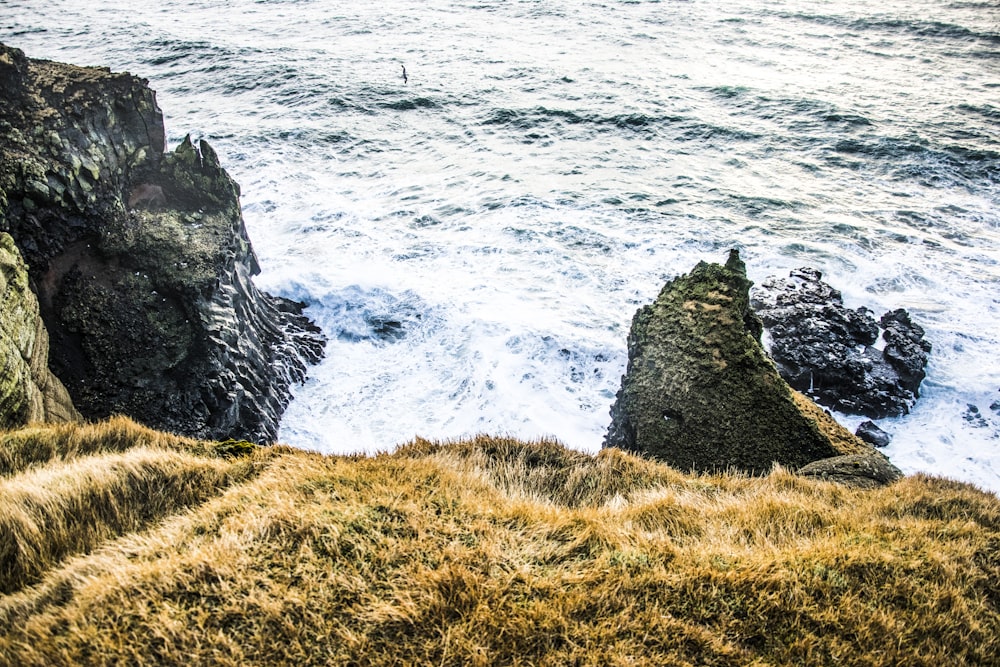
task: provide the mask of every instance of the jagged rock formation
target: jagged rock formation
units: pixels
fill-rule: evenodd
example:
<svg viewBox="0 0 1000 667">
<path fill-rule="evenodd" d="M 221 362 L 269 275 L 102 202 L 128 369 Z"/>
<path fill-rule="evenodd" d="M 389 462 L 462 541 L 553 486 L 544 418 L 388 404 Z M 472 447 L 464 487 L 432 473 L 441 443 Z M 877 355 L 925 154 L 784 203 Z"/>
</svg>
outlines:
<svg viewBox="0 0 1000 667">
<path fill-rule="evenodd" d="M 25 257 L 51 339 L 50 365 L 69 391 L 77 408 L 90 419 L 121 412 L 157 428 L 198 437 L 272 441 L 292 383 L 303 380 L 307 364 L 319 359 L 325 341 L 317 328 L 301 314 L 302 305 L 259 292 L 250 279 L 260 270 L 245 231 L 238 198 L 240 192 L 206 141 L 195 147 L 188 138 L 174 152 L 166 153 L 163 117 L 146 82 L 129 74 L 28 59 L 18 50 L 0 45 L 0 229 L 9 232 Z"/>
<path fill-rule="evenodd" d="M 73 406 L 68 392 L 48 368 L 48 335 L 39 314 L 37 299 L 29 289 L 27 269 L 12 239 L 8 234 L 0 232 L 0 369 L 0 429 L 14 428 L 33 422 L 62 422 L 79 420 L 80 416 Z"/>
<path fill-rule="evenodd" d="M 749 307 L 750 282 L 737 252 L 732 250 L 725 266 L 700 262 L 693 271 L 666 284 L 653 304 L 641 308 L 635 315 L 628 339 L 628 369 L 611 411 L 612 419 L 604 445 L 647 453 L 682 470 L 712 471 L 733 468 L 761 474 L 770 470 L 774 462 L 794 468 L 828 457 L 873 451 L 782 380 L 760 345 L 761 325 Z"/>
<path fill-rule="evenodd" d="M 751 304 L 762 320 L 771 340 L 770 353 L 784 379 L 794 388 L 807 393 L 818 402 L 842 412 L 877 418 L 907 414 L 917 398 L 931 346 L 924 338 L 924 330 L 911 321 L 907 311 L 900 309 L 884 314 L 878 324 L 867 308 L 850 309 L 844 308 L 840 292 L 821 280 L 821 273 L 815 269 L 803 268 L 791 272 L 788 279 L 769 278 L 754 292 Z M 883 330 L 884 350 L 875 349 L 880 324 Z"/>
</svg>

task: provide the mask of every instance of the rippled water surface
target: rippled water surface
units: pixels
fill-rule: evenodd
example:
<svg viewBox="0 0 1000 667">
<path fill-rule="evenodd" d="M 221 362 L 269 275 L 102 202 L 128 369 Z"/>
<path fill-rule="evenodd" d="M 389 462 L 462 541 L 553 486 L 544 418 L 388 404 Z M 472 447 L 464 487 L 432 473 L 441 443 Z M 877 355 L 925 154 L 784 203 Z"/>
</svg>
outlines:
<svg viewBox="0 0 1000 667">
<path fill-rule="evenodd" d="M 189 133 L 209 139 L 242 187 L 246 222 L 263 266 L 262 287 L 304 301 L 331 338 L 327 356 L 286 412 L 281 437 L 292 444 L 330 451 L 385 450 L 416 435 L 441 439 L 481 431 L 554 436 L 588 452 L 599 448 L 625 363 L 625 339 L 634 310 L 654 298 L 664 281 L 704 260 L 723 261 L 729 247 L 740 247 L 754 281 L 806 265 L 819 268 L 852 307 L 907 308 L 935 345 L 922 398 L 909 416 L 879 423 L 895 437 L 886 453 L 907 472 L 926 470 L 1000 489 L 1000 10 L 993 2 L 830 0 L 641 2 L 572 0 L 379 2 L 279 0 L 85 2 L 8 0 L 0 4 L 0 40 L 40 57 L 131 71 L 149 79 L 164 111 L 172 145 Z"/>
</svg>

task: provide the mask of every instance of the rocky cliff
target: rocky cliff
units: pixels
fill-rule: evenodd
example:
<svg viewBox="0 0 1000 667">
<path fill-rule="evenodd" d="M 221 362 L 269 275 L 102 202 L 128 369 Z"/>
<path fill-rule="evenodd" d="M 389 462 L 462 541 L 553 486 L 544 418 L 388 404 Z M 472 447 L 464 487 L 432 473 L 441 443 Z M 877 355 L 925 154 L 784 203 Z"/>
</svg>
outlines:
<svg viewBox="0 0 1000 667">
<path fill-rule="evenodd" d="M 48 368 L 48 335 L 39 313 L 37 298 L 29 289 L 27 269 L 12 239 L 8 234 L 0 232 L 0 369 L 0 430 L 36 422 L 62 422 L 79 420 L 80 416 L 74 407 L 66 389 Z"/>
<path fill-rule="evenodd" d="M 243 225 L 237 184 L 228 176 L 208 142 L 185 141 L 172 152 L 166 152 L 163 117 L 146 82 L 129 74 L 29 59 L 18 50 L 0 45 L 0 230 L 10 233 L 29 267 L 29 278 L 51 337 L 50 364 L 84 417 L 99 418 L 121 412 L 157 428 L 198 437 L 273 440 L 293 383 L 303 380 L 307 365 L 319 360 L 325 340 L 317 328 L 301 314 L 303 305 L 260 292 L 250 278 L 260 270 Z"/>
<path fill-rule="evenodd" d="M 750 282 L 737 252 L 732 251 L 725 266 L 701 262 L 689 273 L 666 284 L 653 304 L 641 308 L 635 315 L 628 339 L 628 367 L 614 405 L 605 445 L 649 454 L 682 470 L 717 471 L 731 468 L 758 474 L 768 472 L 775 462 L 795 469 L 815 461 L 848 454 L 885 458 L 840 426 L 805 396 L 793 391 L 782 379 L 759 343 L 763 327 L 748 305 Z M 871 476 L 859 469 L 862 478 Z"/>
</svg>

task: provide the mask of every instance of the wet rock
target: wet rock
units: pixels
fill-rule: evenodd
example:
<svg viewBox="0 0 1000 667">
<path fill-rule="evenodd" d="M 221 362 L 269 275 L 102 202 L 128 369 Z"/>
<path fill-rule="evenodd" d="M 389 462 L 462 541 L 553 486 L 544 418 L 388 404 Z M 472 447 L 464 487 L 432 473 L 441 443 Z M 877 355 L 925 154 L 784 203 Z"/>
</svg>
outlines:
<svg viewBox="0 0 1000 667">
<path fill-rule="evenodd" d="M 857 436 L 866 442 L 876 447 L 885 447 L 889 445 L 891 441 L 891 436 L 872 421 L 864 421 L 858 427 L 855 432 Z"/>
<path fill-rule="evenodd" d="M 9 231 L 30 266 L 29 276 L 51 337 L 50 363 L 87 419 L 121 413 L 158 428 L 202 438 L 273 441 L 278 420 L 289 399 L 291 385 L 304 379 L 307 365 L 320 359 L 325 341 L 318 328 L 302 315 L 303 305 L 260 292 L 250 278 L 260 271 L 243 223 L 237 184 L 227 175 L 211 145 L 186 139 L 173 152 L 166 151 L 163 119 L 154 95 L 141 78 L 100 68 L 84 68 L 27 58 L 18 50 L 0 46 L 0 230 Z"/>
<path fill-rule="evenodd" d="M 923 328 L 913 323 L 907 311 L 903 309 L 897 309 L 883 315 L 879 321 L 884 331 L 882 336 L 885 342 L 883 355 L 898 375 L 900 385 L 913 393 L 914 397 L 918 396 L 919 385 L 925 377 L 925 369 L 932 344 L 925 340 Z"/>
<path fill-rule="evenodd" d="M 903 473 L 882 454 L 873 451 L 868 453 L 837 456 L 811 463 L 799 469 L 796 473 L 802 476 L 836 482 L 853 488 L 872 489 L 887 485 L 902 478 Z"/>
<path fill-rule="evenodd" d="M 776 462 L 796 469 L 810 462 L 843 454 L 867 452 L 871 448 L 844 429 L 808 399 L 788 387 L 760 346 L 760 323 L 748 305 L 750 282 L 737 252 L 732 251 L 726 265 L 699 263 L 692 272 L 666 284 L 653 304 L 643 307 L 634 316 L 628 339 L 628 368 L 611 411 L 612 421 L 603 445 L 646 453 L 682 470 L 712 471 L 733 468 L 754 473 L 767 473 Z"/>
<path fill-rule="evenodd" d="M 409 291 L 398 296 L 381 289 L 364 289 L 358 286 L 351 286 L 321 297 L 329 315 L 328 325 L 331 335 L 342 341 L 355 343 L 365 341 L 376 344 L 391 344 L 404 339 L 410 332 L 419 329 L 424 323 L 430 307 Z"/>
<path fill-rule="evenodd" d="M 931 346 L 924 338 L 924 330 L 912 322 L 907 312 L 901 309 L 884 314 L 878 323 L 867 308 L 849 309 L 844 307 L 840 293 L 821 280 L 820 271 L 804 268 L 792 271 L 787 279 L 770 278 L 754 291 L 751 304 L 763 323 L 771 342 L 769 351 L 781 375 L 794 388 L 806 393 L 819 403 L 842 412 L 880 418 L 907 414 L 917 398 Z M 883 329 L 884 349 L 875 349 L 880 323 Z"/>
<path fill-rule="evenodd" d="M 987 428 L 989 424 L 977 406 L 973 404 L 967 404 L 966 410 L 963 414 L 963 419 L 969 424 L 974 427 L 981 428 Z"/>
<path fill-rule="evenodd" d="M 13 240 L 8 234 L 0 232 L 0 366 L 4 370 L 0 377 L 0 429 L 16 428 L 32 422 L 54 422 L 77 421 L 81 418 L 62 383 L 48 369 L 48 335 L 40 317 L 37 300 L 29 287 L 27 269 Z"/>
<path fill-rule="evenodd" d="M 404 338 L 406 333 L 401 321 L 394 319 L 373 316 L 365 319 L 375 337 L 381 340 L 388 341 L 395 341 Z"/>
</svg>

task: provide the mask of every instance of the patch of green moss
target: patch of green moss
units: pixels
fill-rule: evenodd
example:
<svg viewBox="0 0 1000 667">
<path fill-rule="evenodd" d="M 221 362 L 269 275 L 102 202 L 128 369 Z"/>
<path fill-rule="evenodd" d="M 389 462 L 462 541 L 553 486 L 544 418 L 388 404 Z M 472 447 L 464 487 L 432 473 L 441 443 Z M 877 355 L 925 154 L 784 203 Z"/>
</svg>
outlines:
<svg viewBox="0 0 1000 667">
<path fill-rule="evenodd" d="M 230 438 L 216 443 L 212 447 L 215 453 L 224 458 L 236 458 L 250 455 L 260 446 L 245 440 L 238 440 Z"/>
</svg>

